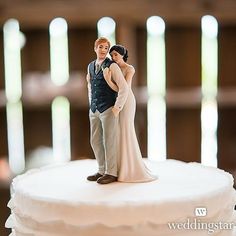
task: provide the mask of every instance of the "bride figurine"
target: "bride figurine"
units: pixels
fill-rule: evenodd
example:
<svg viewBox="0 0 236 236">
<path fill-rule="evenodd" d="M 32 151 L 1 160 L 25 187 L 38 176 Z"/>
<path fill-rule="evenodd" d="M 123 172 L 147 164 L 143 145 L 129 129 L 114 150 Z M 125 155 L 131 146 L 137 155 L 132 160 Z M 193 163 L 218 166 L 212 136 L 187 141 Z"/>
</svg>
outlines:
<svg viewBox="0 0 236 236">
<path fill-rule="evenodd" d="M 135 71 L 134 67 L 127 63 L 128 53 L 127 49 L 121 45 L 115 45 L 111 47 L 109 52 L 114 62 L 117 63 L 121 70 L 128 85 L 129 90 L 127 99 L 125 104 L 122 110 L 119 115 L 120 136 L 119 140 L 120 144 L 119 143 L 118 174 L 118 181 L 123 182 L 146 182 L 156 180 L 157 176 L 152 175 L 150 171 L 146 166 L 143 160 L 142 156 L 136 135 L 135 129 L 134 122 L 136 107 L 136 101 L 131 87 L 132 81 Z M 107 66 L 103 71 L 104 77 L 107 83 L 114 91 L 118 92 L 118 87 L 112 78 L 112 72 Z"/>
</svg>

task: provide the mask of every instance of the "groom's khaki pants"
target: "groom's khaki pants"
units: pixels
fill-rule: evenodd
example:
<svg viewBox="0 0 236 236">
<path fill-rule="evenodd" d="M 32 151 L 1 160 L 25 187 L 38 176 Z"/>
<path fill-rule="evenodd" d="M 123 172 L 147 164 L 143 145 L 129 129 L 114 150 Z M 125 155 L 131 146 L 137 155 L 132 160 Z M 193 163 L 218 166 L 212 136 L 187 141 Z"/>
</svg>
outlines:
<svg viewBox="0 0 236 236">
<path fill-rule="evenodd" d="M 101 174 L 107 174 L 117 176 L 117 160 L 118 130 L 118 117 L 115 117 L 112 111 L 112 106 L 110 108 L 101 113 L 97 109 L 94 114 L 90 109 L 89 113 L 90 123 L 90 142 L 96 159 L 98 163 L 99 168 L 98 172 Z"/>
</svg>

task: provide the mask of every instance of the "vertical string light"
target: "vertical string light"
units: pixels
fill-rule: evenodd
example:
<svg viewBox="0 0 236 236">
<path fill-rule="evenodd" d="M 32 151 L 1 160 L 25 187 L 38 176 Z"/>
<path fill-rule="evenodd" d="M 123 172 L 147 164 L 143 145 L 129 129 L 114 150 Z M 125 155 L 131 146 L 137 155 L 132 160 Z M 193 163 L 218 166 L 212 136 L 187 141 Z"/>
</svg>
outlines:
<svg viewBox="0 0 236 236">
<path fill-rule="evenodd" d="M 218 25 L 217 20 L 212 16 L 207 15 L 202 17 L 201 21 L 202 37 L 201 51 L 202 79 L 202 94 L 201 117 L 201 128 L 202 132 L 201 151 L 201 162 L 205 165 L 217 167 L 217 131 L 218 121 L 217 102 L 216 98 L 217 94 L 217 88 L 218 66 L 218 42 L 217 44 Z"/>
<path fill-rule="evenodd" d="M 69 78 L 69 66 L 68 53 L 67 22 L 62 18 L 56 18 L 51 21 L 49 28 L 50 38 L 50 56 L 51 74 L 51 78 L 54 84 L 58 86 L 61 86 L 68 82 Z M 52 104 L 52 125 L 53 147 L 53 153 L 55 161 L 62 162 L 69 161 L 71 157 L 70 132 L 70 105 L 68 99 L 65 97 L 56 97 Z"/>
<path fill-rule="evenodd" d="M 165 42 L 164 38 L 165 32 L 165 23 L 162 18 L 156 16 L 152 16 L 148 18 L 146 23 L 147 27 L 147 82 L 148 98 L 147 109 L 148 131 L 148 157 L 151 159 L 161 161 L 166 159 L 166 104 L 165 100 L 166 88 L 166 76 L 165 53 Z"/>
<path fill-rule="evenodd" d="M 116 37 L 115 33 L 116 25 L 115 21 L 110 17 L 102 17 L 97 23 L 98 37 L 104 37 L 108 38 L 111 43 L 111 45 L 114 45 L 116 42 Z"/>
<path fill-rule="evenodd" d="M 68 51 L 68 46 L 67 29 L 68 31 L 67 22 L 62 18 L 56 18 L 51 21 L 49 28 L 50 36 L 50 56 L 51 74 L 51 78 L 53 82 L 57 85 L 63 85 L 68 81 L 69 77 L 69 72 Z"/>
<path fill-rule="evenodd" d="M 4 39 L 4 56 L 5 78 L 5 86 L 7 102 L 6 106 L 7 120 L 8 147 L 9 164 L 11 171 L 15 174 L 19 174 L 23 172 L 25 168 L 24 140 L 23 127 L 22 102 L 21 103 L 22 89 L 21 66 L 21 62 L 20 51 L 24 44 L 24 39 L 23 35 L 20 31 L 19 22 L 14 19 L 9 19 L 4 25 L 3 29 Z"/>
<path fill-rule="evenodd" d="M 52 126 L 53 134 L 53 153 L 55 160 L 59 162 L 68 161 L 70 160 L 71 153 L 70 146 L 70 106 L 69 102 L 67 98 L 60 96 L 62 97 L 56 97 L 53 102 L 52 105 L 52 118 L 53 124 L 52 122 L 53 128 Z"/>
</svg>

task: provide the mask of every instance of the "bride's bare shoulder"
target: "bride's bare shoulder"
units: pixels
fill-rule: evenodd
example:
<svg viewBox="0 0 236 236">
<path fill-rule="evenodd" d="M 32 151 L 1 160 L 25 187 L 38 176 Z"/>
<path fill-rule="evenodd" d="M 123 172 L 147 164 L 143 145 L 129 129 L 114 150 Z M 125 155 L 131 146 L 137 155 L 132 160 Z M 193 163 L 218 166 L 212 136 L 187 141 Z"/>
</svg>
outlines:
<svg viewBox="0 0 236 236">
<path fill-rule="evenodd" d="M 135 73 L 135 69 L 132 65 L 128 64 L 127 67 L 127 72 L 131 72 Z"/>
</svg>

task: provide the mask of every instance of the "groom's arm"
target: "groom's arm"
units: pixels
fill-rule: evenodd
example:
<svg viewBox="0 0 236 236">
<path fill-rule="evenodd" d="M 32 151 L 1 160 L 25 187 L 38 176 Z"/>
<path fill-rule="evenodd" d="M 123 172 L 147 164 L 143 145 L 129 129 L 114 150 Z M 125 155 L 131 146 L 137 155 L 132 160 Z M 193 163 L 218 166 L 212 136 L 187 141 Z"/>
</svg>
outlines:
<svg viewBox="0 0 236 236">
<path fill-rule="evenodd" d="M 91 103 L 91 86 L 90 79 L 89 66 L 88 66 L 86 78 L 87 82 L 88 95 L 89 103 L 89 107 Z"/>
<path fill-rule="evenodd" d="M 128 94 L 128 85 L 122 73 L 120 68 L 119 67 L 116 63 L 113 63 L 110 65 L 111 75 L 118 88 L 118 95 L 115 104 L 113 108 L 117 114 L 122 110 L 127 98 Z"/>
</svg>

